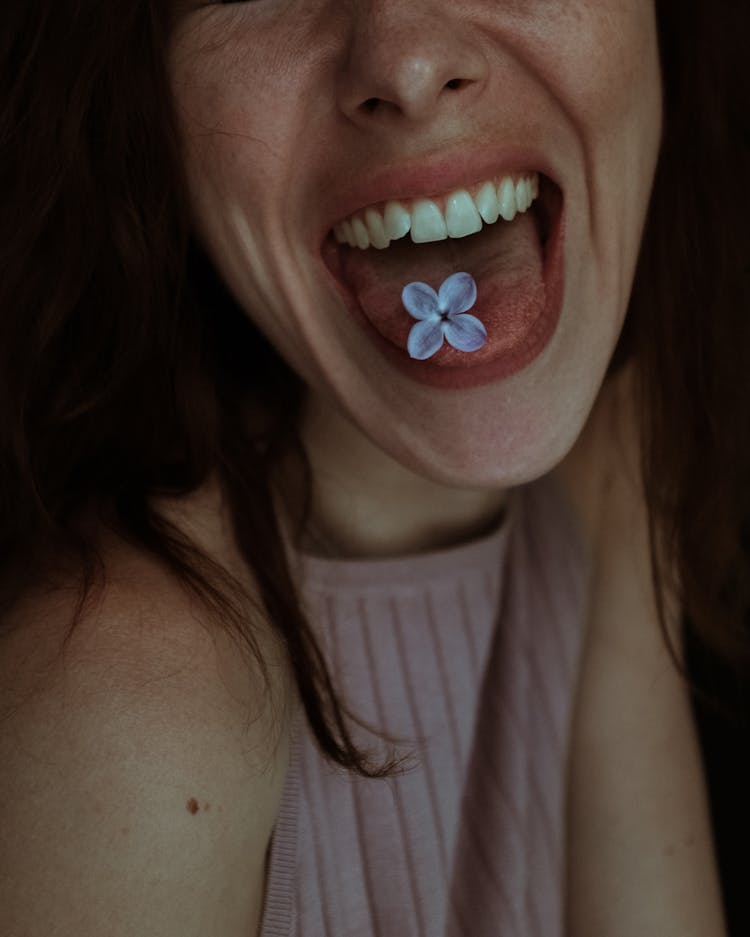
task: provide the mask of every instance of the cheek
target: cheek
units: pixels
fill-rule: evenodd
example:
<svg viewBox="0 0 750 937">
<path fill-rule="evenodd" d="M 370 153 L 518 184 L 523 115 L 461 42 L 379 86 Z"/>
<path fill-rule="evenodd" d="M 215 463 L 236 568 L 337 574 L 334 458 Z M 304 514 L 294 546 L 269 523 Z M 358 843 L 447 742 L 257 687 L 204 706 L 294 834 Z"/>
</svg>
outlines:
<svg viewBox="0 0 750 937">
<path fill-rule="evenodd" d="M 658 56 L 654 15 L 650 4 L 635 2 L 603 4 L 601 11 L 593 17 L 591 39 L 586 55 L 578 62 L 582 67 L 579 83 L 592 114 L 596 114 L 602 122 L 639 109 L 643 103 L 658 93 Z M 591 76 L 587 83 L 586 74 Z"/>
<path fill-rule="evenodd" d="M 288 150 L 289 119 L 287 102 L 294 99 L 281 79 L 284 70 L 274 47 L 257 35 L 251 37 L 248 25 L 234 10 L 245 9 L 245 5 L 222 7 L 212 6 L 187 17 L 175 35 L 169 53 L 168 65 L 183 145 L 193 219 L 198 230 L 209 242 L 244 241 L 234 230 L 232 215 L 238 206 L 253 206 L 253 227 L 261 227 L 272 213 L 266 208 L 284 193 L 290 168 L 282 154 Z"/>
<path fill-rule="evenodd" d="M 600 275 L 596 301 L 617 310 L 615 325 L 619 327 L 627 306 L 658 155 L 662 124 L 661 83 L 655 15 L 652 0 L 574 0 L 550 5 L 540 48 L 545 48 L 547 82 L 570 121 L 580 141 L 586 174 L 585 183 L 591 251 Z"/>
<path fill-rule="evenodd" d="M 295 57 L 287 35 L 277 29 L 264 29 L 248 17 L 224 12 L 245 9 L 244 3 L 233 7 L 212 6 L 187 18 L 173 38 L 169 52 L 168 65 L 182 131 L 192 159 L 220 159 L 223 173 L 240 167 L 246 176 L 250 165 L 262 191 L 268 181 L 263 176 L 265 167 L 278 163 L 288 147 L 294 124 L 293 116 L 300 98 L 299 77 L 289 65 Z"/>
<path fill-rule="evenodd" d="M 316 58 L 310 51 L 317 38 L 306 17 L 276 9 L 271 15 L 253 15 L 252 4 L 240 3 L 230 6 L 213 5 L 187 18 L 174 36 L 169 53 L 169 68 L 179 107 L 187 129 L 198 135 L 215 132 L 234 136 L 234 145 L 253 151 L 259 165 L 281 158 L 289 149 L 290 142 L 301 130 L 300 123 L 304 117 L 303 98 L 316 65 Z"/>
<path fill-rule="evenodd" d="M 558 101 L 573 122 L 603 129 L 622 125 L 633 112 L 649 109 L 660 96 L 659 68 L 654 5 L 651 0 L 509 0 L 508 9 L 513 28 L 518 30 L 534 68 L 546 83 L 550 95 Z"/>
</svg>

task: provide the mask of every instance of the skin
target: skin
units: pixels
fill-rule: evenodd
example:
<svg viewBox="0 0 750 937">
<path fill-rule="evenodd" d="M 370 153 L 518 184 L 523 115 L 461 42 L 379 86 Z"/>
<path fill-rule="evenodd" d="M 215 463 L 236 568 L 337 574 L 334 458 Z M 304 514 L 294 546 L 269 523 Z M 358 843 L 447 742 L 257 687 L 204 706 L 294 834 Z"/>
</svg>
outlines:
<svg viewBox="0 0 750 937">
<path fill-rule="evenodd" d="M 640 457 L 630 368 L 603 382 L 626 312 L 661 139 L 661 89 L 653 0 L 259 0 L 235 5 L 185 5 L 172 41 L 169 64 L 186 144 L 185 158 L 196 231 L 237 301 L 310 387 L 302 429 L 317 484 L 312 548 L 336 555 L 368 557 L 426 550 L 479 535 L 498 520 L 510 489 L 553 470 L 572 499 L 593 557 L 589 610 L 571 739 L 567 812 L 567 933 L 576 937 L 723 937 L 725 933 L 700 756 L 686 690 L 662 642 L 651 576 L 645 499 L 638 482 Z M 537 359 L 509 379 L 463 391 L 428 389 L 393 370 L 345 309 L 319 256 L 321 233 L 344 215 L 335 201 L 342 182 L 448 154 L 460 156 L 507 142 L 536 144 L 554 157 L 566 204 L 565 288 L 561 318 L 555 336 Z M 676 638 L 680 612 L 668 601 L 664 624 Z"/>
<path fill-rule="evenodd" d="M 243 308 L 310 388 L 302 430 L 318 482 L 313 517 L 321 551 L 351 556 L 396 555 L 451 544 L 483 533 L 500 516 L 509 488 L 548 473 L 572 448 L 593 408 L 625 317 L 661 136 L 661 86 L 652 0 L 518 0 L 503 4 L 486 0 L 369 0 L 260 0 L 235 4 L 191 5 L 184 9 L 172 39 L 169 66 L 186 144 L 186 164 L 196 229 L 214 264 Z M 536 144 L 555 158 L 565 196 L 567 222 L 563 311 L 554 338 L 536 360 L 511 378 L 468 390 L 439 390 L 414 383 L 389 365 L 344 307 L 318 254 L 320 232 L 335 222 L 337 179 L 352 179 L 404 163 L 508 141 Z M 375 110 L 361 107 L 372 98 L 380 99 Z"/>
</svg>

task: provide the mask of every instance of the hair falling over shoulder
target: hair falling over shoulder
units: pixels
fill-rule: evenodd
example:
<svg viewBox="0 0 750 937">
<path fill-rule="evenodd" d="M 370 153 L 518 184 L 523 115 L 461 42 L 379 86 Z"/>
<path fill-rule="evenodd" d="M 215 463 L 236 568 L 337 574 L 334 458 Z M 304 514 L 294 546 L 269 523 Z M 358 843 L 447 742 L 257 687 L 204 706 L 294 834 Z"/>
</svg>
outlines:
<svg viewBox="0 0 750 937">
<path fill-rule="evenodd" d="M 234 604 L 241 585 L 149 507 L 150 496 L 190 494 L 216 472 L 231 507 L 237 542 L 259 585 L 262 608 L 285 643 L 310 726 L 326 759 L 367 778 L 399 773 L 403 759 L 377 766 L 354 746 L 341 712 L 360 722 L 340 701 L 295 591 L 273 506 L 271 476 L 282 455 L 293 452 L 311 482 L 297 428 L 304 387 L 234 303 L 191 234 L 179 140 L 165 65 L 171 13 L 164 1 L 134 0 L 113 14 L 102 2 L 11 0 L 0 33 L 0 178 L 4 195 L 0 218 L 0 620 L 26 591 L 42 582 L 53 584 L 72 571 L 81 585 L 71 634 L 105 568 L 86 518 L 98 518 L 131 543 L 157 557 L 255 657 L 260 657 L 252 626 Z M 634 358 L 640 377 L 644 479 L 651 524 L 655 576 L 676 567 L 686 617 L 708 647 L 733 660 L 747 651 L 750 482 L 748 235 L 740 200 L 731 193 L 732 180 L 743 180 L 748 162 L 748 111 L 741 87 L 741 40 L 750 25 L 745 4 L 728 0 L 672 0 L 657 3 L 664 75 L 665 136 L 634 291 L 617 358 Z M 263 429 L 251 430 L 247 407 L 264 412 Z"/>
</svg>

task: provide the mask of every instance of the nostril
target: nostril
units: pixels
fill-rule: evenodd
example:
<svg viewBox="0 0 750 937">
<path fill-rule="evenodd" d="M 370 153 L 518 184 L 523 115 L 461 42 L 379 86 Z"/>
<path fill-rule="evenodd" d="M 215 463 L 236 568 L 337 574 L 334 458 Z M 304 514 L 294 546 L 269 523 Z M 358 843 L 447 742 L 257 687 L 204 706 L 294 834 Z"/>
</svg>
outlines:
<svg viewBox="0 0 750 937">
<path fill-rule="evenodd" d="M 413 106 L 419 106 L 423 91 L 429 93 L 429 88 L 422 89 L 415 87 L 411 87 L 408 93 L 394 96 L 393 101 L 389 98 L 368 98 L 357 105 L 357 112 L 365 114 L 373 114 L 377 111 L 382 111 L 384 107 L 388 110 L 392 108 L 399 110 L 408 110 Z M 450 91 L 457 91 L 473 83 L 471 78 L 452 78 L 441 87 Z"/>
</svg>

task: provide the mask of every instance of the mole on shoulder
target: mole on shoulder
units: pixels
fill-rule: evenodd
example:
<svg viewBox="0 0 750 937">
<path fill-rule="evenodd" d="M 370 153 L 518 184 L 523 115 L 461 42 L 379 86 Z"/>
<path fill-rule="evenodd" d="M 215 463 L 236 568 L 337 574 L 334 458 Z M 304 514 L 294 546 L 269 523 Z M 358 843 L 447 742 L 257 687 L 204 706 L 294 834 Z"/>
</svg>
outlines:
<svg viewBox="0 0 750 937">
<path fill-rule="evenodd" d="M 190 798 L 186 805 L 187 810 L 193 814 L 197 813 L 200 809 L 198 801 L 194 798 Z M 205 801 L 203 808 L 206 812 L 210 810 L 210 803 Z"/>
</svg>

